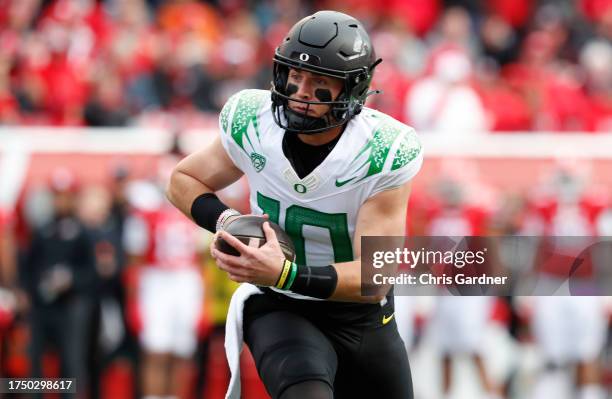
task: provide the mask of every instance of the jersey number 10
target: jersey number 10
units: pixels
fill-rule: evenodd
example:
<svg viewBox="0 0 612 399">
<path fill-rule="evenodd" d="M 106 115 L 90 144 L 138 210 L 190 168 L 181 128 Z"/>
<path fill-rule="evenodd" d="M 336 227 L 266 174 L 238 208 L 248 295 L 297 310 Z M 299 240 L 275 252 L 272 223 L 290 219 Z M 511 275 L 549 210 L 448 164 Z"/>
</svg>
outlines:
<svg viewBox="0 0 612 399">
<path fill-rule="evenodd" d="M 284 229 L 292 239 L 296 250 L 296 263 L 302 265 L 308 264 L 306 257 L 305 246 L 305 241 L 302 228 L 306 225 L 328 229 L 333 249 L 335 262 L 344 262 L 353 260 L 352 242 L 350 238 L 346 213 L 336 213 L 332 214 L 322 212 L 296 205 L 292 205 L 287 208 L 285 216 L 285 224 Z M 269 214 L 270 220 L 278 224 L 279 220 L 281 205 L 280 201 L 266 196 L 258 192 L 257 195 L 257 203 L 264 213 Z"/>
</svg>

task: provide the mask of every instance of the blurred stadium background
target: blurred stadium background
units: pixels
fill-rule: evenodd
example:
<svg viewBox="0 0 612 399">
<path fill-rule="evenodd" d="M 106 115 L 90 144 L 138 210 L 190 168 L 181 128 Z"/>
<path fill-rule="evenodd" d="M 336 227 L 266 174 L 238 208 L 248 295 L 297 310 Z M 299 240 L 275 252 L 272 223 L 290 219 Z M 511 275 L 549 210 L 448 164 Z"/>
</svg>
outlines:
<svg viewBox="0 0 612 399">
<path fill-rule="evenodd" d="M 44 345 L 40 365 L 30 362 L 31 342 L 42 339 L 36 326 L 55 323 L 46 306 L 61 308 L 61 298 L 36 298 L 44 276 L 32 272 L 33 257 L 41 250 L 32 237 L 43 233 L 60 207 L 74 208 L 90 239 L 93 258 L 87 278 L 56 295 L 77 297 L 90 305 L 79 321 L 89 329 L 67 325 L 61 335 L 71 329 L 87 347 L 82 373 L 82 397 L 125 398 L 140 396 L 142 313 L 139 307 L 139 280 L 146 262 L 134 247 L 139 238 L 125 239 L 127 220 L 162 208 L 160 191 L 171 168 L 180 157 L 205 145 L 217 132 L 218 111 L 230 95 L 243 88 L 269 88 L 273 49 L 295 21 L 319 8 L 349 12 L 366 24 L 382 62 L 372 85 L 385 93 L 371 98 L 370 105 L 418 129 L 427 154 L 422 172 L 416 177 L 409 206 L 408 233 L 418 235 L 612 235 L 612 0 L 378 0 L 291 1 L 287 0 L 0 0 L 0 377 L 29 377 L 39 367 L 45 376 L 59 376 L 63 351 Z M 478 347 L 491 380 L 504 388 L 505 398 L 595 398 L 601 396 L 575 396 L 575 369 L 558 367 L 564 374 L 552 381 L 559 393 L 538 395 L 538 383 L 551 365 L 543 347 L 564 332 L 552 330 L 538 335 L 537 299 L 495 298 Z M 222 398 L 228 377 L 222 343 L 225 312 L 234 285 L 218 272 L 205 251 L 194 261 L 203 278 L 204 297 L 192 306 L 201 310 L 196 353 L 182 372 L 181 398 Z M 409 346 L 417 399 L 443 398 L 441 346 L 436 336 L 453 333 L 440 327 L 436 298 L 416 298 L 403 308 L 408 322 L 401 325 Z M 448 398 L 475 399 L 484 392 L 473 364 L 465 354 L 454 363 L 455 376 Z M 600 317 L 605 323 L 605 337 L 593 337 L 600 382 L 608 398 L 612 379 L 612 359 L 608 334 L 611 308 L 605 299 Z M 267 398 L 248 353 L 244 355 L 243 390 L 245 398 Z M 223 191 L 224 199 L 246 213 L 248 187 L 242 181 Z M 210 236 L 198 237 L 203 249 Z"/>
</svg>

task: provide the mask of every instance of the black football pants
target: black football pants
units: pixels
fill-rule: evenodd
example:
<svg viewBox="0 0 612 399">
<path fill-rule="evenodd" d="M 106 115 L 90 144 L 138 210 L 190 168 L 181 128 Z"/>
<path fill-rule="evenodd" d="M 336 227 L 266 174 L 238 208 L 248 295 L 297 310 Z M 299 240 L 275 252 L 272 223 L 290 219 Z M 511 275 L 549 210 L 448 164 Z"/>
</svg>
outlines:
<svg viewBox="0 0 612 399">
<path fill-rule="evenodd" d="M 398 333 L 394 318 L 384 326 L 381 319 L 388 310 L 376 305 L 364 305 L 369 311 L 365 319 L 348 321 L 342 317 L 343 304 L 338 302 L 297 300 L 269 291 L 263 294 L 250 297 L 244 306 L 244 338 L 252 353 L 260 376 L 270 395 L 275 399 L 284 399 L 293 388 L 303 389 L 299 396 L 305 399 L 318 399 L 331 397 L 323 392 L 333 392 L 333 398 L 356 398 L 414 399 L 410 368 L 404 345 Z M 377 307 L 381 312 L 370 312 Z M 356 311 L 353 305 L 351 312 Z"/>
</svg>

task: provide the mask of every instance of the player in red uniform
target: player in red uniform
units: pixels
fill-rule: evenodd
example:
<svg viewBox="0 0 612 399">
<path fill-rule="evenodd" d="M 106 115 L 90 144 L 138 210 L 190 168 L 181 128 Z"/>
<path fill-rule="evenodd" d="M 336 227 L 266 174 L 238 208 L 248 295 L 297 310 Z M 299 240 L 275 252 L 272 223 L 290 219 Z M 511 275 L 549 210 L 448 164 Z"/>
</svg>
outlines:
<svg viewBox="0 0 612 399">
<path fill-rule="evenodd" d="M 138 302 L 141 321 L 140 342 L 145 353 L 142 371 L 142 384 L 144 396 L 150 398 L 177 396 L 185 375 L 185 369 L 195 351 L 197 342 L 197 325 L 201 312 L 203 300 L 203 285 L 198 263 L 198 229 L 192 222 L 163 199 L 161 191 L 154 184 L 144 183 L 134 183 L 132 194 L 138 197 L 135 212 L 127 222 L 124 240 L 128 254 L 136 259 L 132 260 L 143 266 L 140 275 L 138 290 Z"/>
</svg>

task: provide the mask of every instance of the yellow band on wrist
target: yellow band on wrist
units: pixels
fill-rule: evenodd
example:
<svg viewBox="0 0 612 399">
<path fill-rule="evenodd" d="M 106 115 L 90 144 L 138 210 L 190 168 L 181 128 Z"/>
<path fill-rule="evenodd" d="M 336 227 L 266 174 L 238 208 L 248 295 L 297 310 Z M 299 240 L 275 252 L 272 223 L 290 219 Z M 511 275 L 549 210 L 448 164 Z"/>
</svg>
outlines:
<svg viewBox="0 0 612 399">
<path fill-rule="evenodd" d="M 284 285 L 290 270 L 291 270 L 292 263 L 290 261 L 286 260 L 284 262 L 284 266 L 279 279 L 276 285 L 276 288 L 281 289 Z"/>
</svg>

